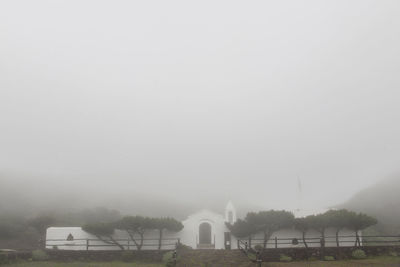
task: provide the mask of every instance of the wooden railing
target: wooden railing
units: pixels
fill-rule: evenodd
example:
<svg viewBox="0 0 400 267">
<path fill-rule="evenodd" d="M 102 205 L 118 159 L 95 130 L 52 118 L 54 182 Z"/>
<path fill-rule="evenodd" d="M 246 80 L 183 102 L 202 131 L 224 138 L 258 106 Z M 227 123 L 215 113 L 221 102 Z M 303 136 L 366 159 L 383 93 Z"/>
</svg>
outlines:
<svg viewBox="0 0 400 267">
<path fill-rule="evenodd" d="M 120 247 L 116 244 L 106 243 L 115 241 L 122 246 L 126 250 L 137 250 L 138 246 L 130 239 L 124 239 L 104 240 L 98 239 L 88 238 L 86 239 L 75 239 L 71 240 L 63 239 L 46 239 L 46 248 L 54 249 L 58 249 L 60 247 L 67 247 L 76 248 L 80 247 L 82 251 L 83 250 L 91 250 L 91 248 L 97 248 L 104 247 L 120 249 Z M 180 238 L 163 238 L 161 241 L 161 250 L 170 250 L 175 249 L 180 243 Z M 140 249 L 149 250 L 159 250 L 159 239 L 143 239 L 143 244 Z"/>
<path fill-rule="evenodd" d="M 319 247 L 329 246 L 330 247 L 336 247 L 337 245 L 336 236 L 325 236 L 324 238 L 320 237 L 312 237 L 303 239 L 298 237 L 294 238 L 279 238 L 275 237 L 268 240 L 266 243 L 267 248 L 275 248 L 292 246 L 294 247 L 298 246 L 300 247 L 304 247 L 304 241 L 309 245 L 316 247 L 315 244 L 318 244 Z M 400 236 L 381 235 L 371 236 L 359 236 L 360 240 L 360 244 L 356 244 L 356 235 L 347 235 L 345 236 L 338 236 L 339 242 L 339 246 L 352 246 L 350 245 L 359 246 L 400 246 Z M 260 238 L 248 238 L 244 239 L 238 239 L 238 249 L 249 249 L 253 248 L 258 245 L 260 246 L 264 246 L 264 239 Z"/>
</svg>

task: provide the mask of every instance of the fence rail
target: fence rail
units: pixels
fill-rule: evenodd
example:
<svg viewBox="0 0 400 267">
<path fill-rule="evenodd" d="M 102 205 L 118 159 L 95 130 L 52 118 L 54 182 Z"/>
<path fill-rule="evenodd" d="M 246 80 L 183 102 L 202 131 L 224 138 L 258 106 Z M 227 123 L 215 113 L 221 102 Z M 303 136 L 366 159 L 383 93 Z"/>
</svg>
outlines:
<svg viewBox="0 0 400 267">
<path fill-rule="evenodd" d="M 342 246 L 349 246 L 349 244 L 354 244 L 354 246 L 383 246 L 386 245 L 400 246 L 400 235 L 397 236 L 393 235 L 383 235 L 359 236 L 360 241 L 357 245 L 357 235 L 346 235 L 344 236 L 338 236 L 339 247 Z M 324 247 L 328 245 L 331 247 L 337 246 L 336 236 L 325 236 L 324 238 L 320 237 L 316 237 L 304 238 L 299 237 L 287 238 L 279 238 L 275 237 L 270 239 L 265 242 L 267 249 L 272 247 L 277 248 L 289 245 L 294 247 L 298 246 L 300 247 L 304 247 L 304 241 L 308 245 L 312 245 L 319 244 L 320 247 Z M 264 246 L 264 239 L 260 238 L 249 238 L 245 239 L 238 239 L 238 249 L 249 249 L 253 248 L 258 245 Z"/>
<path fill-rule="evenodd" d="M 138 250 L 138 247 L 133 240 L 129 239 L 103 239 L 105 240 L 99 239 L 89 238 L 85 239 L 81 238 L 72 239 L 74 240 L 62 239 L 46 239 L 46 248 L 50 248 L 57 249 L 60 247 L 80 247 L 85 250 L 90 250 L 90 248 L 101 247 L 110 247 L 120 249 L 119 245 L 123 247 L 126 250 Z M 143 239 L 143 243 L 139 246 L 142 248 L 157 250 L 168 250 L 175 249 L 180 243 L 180 238 L 163 238 L 160 245 L 159 239 L 151 238 L 148 239 Z M 141 243 L 140 239 L 135 241 L 138 243 Z"/>
</svg>

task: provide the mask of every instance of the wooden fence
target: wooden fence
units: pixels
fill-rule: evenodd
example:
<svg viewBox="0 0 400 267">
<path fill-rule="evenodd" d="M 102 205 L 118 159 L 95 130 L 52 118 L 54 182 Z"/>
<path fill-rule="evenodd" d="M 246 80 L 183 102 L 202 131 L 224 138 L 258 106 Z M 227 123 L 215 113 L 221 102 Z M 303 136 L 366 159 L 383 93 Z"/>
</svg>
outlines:
<svg viewBox="0 0 400 267">
<path fill-rule="evenodd" d="M 306 238 L 303 240 L 302 238 L 279 238 L 275 237 L 268 240 L 266 243 L 267 248 L 297 247 L 304 247 L 304 241 L 311 247 L 323 247 L 327 246 L 332 247 L 337 247 L 336 236 L 325 236 L 325 238 L 320 237 Z M 348 247 L 351 246 L 400 246 L 400 235 L 396 236 L 385 235 L 367 236 L 359 236 L 360 240 L 359 244 L 356 243 L 356 235 L 347 235 L 345 236 L 338 236 L 339 243 L 339 247 L 344 246 Z M 237 244 L 238 248 L 243 249 L 250 249 L 256 246 L 264 246 L 264 239 L 260 238 L 254 238 L 250 239 L 238 239 Z"/>
<path fill-rule="evenodd" d="M 102 249 L 105 250 L 109 249 L 116 250 L 121 249 L 117 244 L 107 243 L 115 241 L 122 246 L 126 250 L 137 250 L 138 247 L 133 240 L 129 239 L 123 239 L 105 240 L 98 239 L 89 238 L 85 239 L 75 239 L 71 240 L 65 239 L 46 239 L 46 248 L 51 249 L 66 249 L 71 248 L 75 250 L 98 250 Z M 170 250 L 175 249 L 180 242 L 180 238 L 163 238 L 161 241 L 161 250 Z M 159 250 L 159 239 L 143 239 L 143 244 L 141 247 L 142 250 Z M 140 243 L 140 240 L 135 241 Z"/>
</svg>

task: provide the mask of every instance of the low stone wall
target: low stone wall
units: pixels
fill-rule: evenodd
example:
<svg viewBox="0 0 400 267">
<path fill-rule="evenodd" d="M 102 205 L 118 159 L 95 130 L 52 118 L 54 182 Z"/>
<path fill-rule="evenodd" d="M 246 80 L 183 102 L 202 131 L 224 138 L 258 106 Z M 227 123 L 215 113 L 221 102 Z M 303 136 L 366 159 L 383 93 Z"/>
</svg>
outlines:
<svg viewBox="0 0 400 267">
<path fill-rule="evenodd" d="M 153 251 L 148 250 L 146 251 L 80 251 L 58 250 L 45 250 L 49 257 L 49 260 L 56 261 L 64 262 L 75 261 L 126 261 L 157 262 L 161 262 L 163 256 L 167 251 L 162 250 L 162 251 L 155 250 Z M 32 251 L 19 251 L 7 253 L 7 259 L 11 261 L 18 259 L 27 260 L 32 259 Z"/>
<path fill-rule="evenodd" d="M 50 260 L 63 262 L 74 261 L 130 261 L 153 262 L 161 262 L 163 256 L 167 251 L 150 250 L 138 251 L 80 251 L 58 250 L 46 250 L 46 252 L 49 256 Z M 282 254 L 289 256 L 295 261 L 300 260 L 306 260 L 311 258 L 320 259 L 324 256 L 332 256 L 336 259 L 350 259 L 353 251 L 358 248 L 350 247 L 330 247 L 323 250 L 322 252 L 321 248 L 310 248 L 307 250 L 304 248 L 272 248 L 262 251 L 261 258 L 265 261 L 279 261 Z M 396 253 L 400 256 L 400 246 L 366 246 L 360 248 L 369 256 L 388 255 L 392 253 Z M 32 258 L 32 252 L 28 251 L 19 251 L 15 253 L 10 253 L 10 260 L 17 259 L 28 259 Z M 224 253 L 225 250 L 212 250 L 215 252 L 222 255 L 229 255 L 229 252 Z M 202 253 L 202 250 L 189 250 L 193 253 Z M 185 252 L 182 250 L 178 250 L 178 256 Z"/>
<path fill-rule="evenodd" d="M 322 259 L 324 255 L 325 256 L 332 256 L 336 259 L 350 259 L 353 251 L 359 248 L 351 247 L 328 247 L 323 249 L 319 248 L 310 248 L 306 250 L 305 248 L 279 248 L 275 249 L 273 248 L 264 250 L 261 254 L 261 258 L 265 261 L 279 261 L 281 255 L 285 255 L 289 256 L 294 260 L 306 260 L 310 258 Z M 394 252 L 400 255 L 400 246 L 366 246 L 359 249 L 361 249 L 369 256 L 389 255 L 389 254 Z"/>
<path fill-rule="evenodd" d="M 75 260 L 84 261 L 122 261 L 120 260 L 129 261 L 141 261 L 158 262 L 162 261 L 162 257 L 166 251 L 152 251 L 148 250 L 140 251 L 81 251 L 56 250 L 46 250 L 51 260 L 58 261 L 77 261 Z"/>
</svg>

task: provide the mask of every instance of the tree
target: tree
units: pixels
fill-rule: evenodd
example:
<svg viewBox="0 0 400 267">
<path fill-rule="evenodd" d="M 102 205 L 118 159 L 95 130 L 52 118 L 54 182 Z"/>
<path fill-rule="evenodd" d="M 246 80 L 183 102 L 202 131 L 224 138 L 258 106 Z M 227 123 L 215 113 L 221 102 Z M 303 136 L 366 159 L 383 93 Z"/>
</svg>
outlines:
<svg viewBox="0 0 400 267">
<path fill-rule="evenodd" d="M 355 242 L 355 246 L 361 246 L 359 235 L 358 232 L 370 226 L 377 224 L 377 219 L 363 213 L 359 213 L 357 214 L 353 212 L 351 216 L 349 216 L 348 224 L 348 228 L 352 229 L 355 232 L 356 238 Z"/>
<path fill-rule="evenodd" d="M 154 226 L 152 224 L 152 219 L 148 217 L 138 216 L 126 216 L 122 218 L 122 219 L 115 223 L 115 228 L 123 230 L 127 232 L 130 238 L 135 244 L 137 250 L 141 250 L 144 240 L 144 235 L 146 231 L 146 230 L 153 229 Z M 139 236 L 138 238 L 135 236 Z"/>
<path fill-rule="evenodd" d="M 282 210 L 280 211 L 270 210 L 268 211 L 261 211 L 257 213 L 253 212 L 248 213 L 245 219 L 251 226 L 253 226 L 256 232 L 262 231 L 264 234 L 264 239 L 263 246 L 265 250 L 268 241 L 272 234 L 272 233 L 282 228 L 289 227 L 293 225 L 294 215 L 290 212 Z"/>
<path fill-rule="evenodd" d="M 325 245 L 325 231 L 328 226 L 328 217 L 324 214 L 319 214 L 315 215 L 310 215 L 306 217 L 307 222 L 308 221 L 310 228 L 312 228 L 318 231 L 321 235 L 321 247 L 324 247 Z"/>
<path fill-rule="evenodd" d="M 294 221 L 294 225 L 295 229 L 300 230 L 298 231 L 302 232 L 302 237 L 303 243 L 307 251 L 308 247 L 308 245 L 306 241 L 306 233 L 310 228 L 310 224 L 308 219 L 303 217 L 304 218 L 295 218 Z"/>
<path fill-rule="evenodd" d="M 249 242 L 249 247 L 251 247 L 252 234 L 254 234 L 257 232 L 255 228 L 246 221 L 241 219 L 238 219 L 234 224 L 226 223 L 226 225 L 231 232 L 235 237 L 242 238 L 248 238 Z"/>
<path fill-rule="evenodd" d="M 326 218 L 328 227 L 336 228 L 335 229 L 335 235 L 337 247 L 341 246 L 340 245 L 339 240 L 339 232 L 343 229 L 349 226 L 349 220 L 353 215 L 354 212 L 351 212 L 345 209 L 340 209 L 342 210 L 330 210 L 325 213 Z"/>
<path fill-rule="evenodd" d="M 234 224 L 226 223 L 226 224 L 228 228 L 235 237 L 244 238 L 250 236 L 250 235 L 255 233 L 254 229 L 253 228 L 247 221 L 240 219 L 238 219 Z"/>
<path fill-rule="evenodd" d="M 48 227 L 55 224 L 56 220 L 51 216 L 47 215 L 41 215 L 29 220 L 28 220 L 27 224 L 32 227 L 38 232 L 40 236 L 39 243 L 41 246 L 45 246 L 46 240 L 46 232 Z"/>
<path fill-rule="evenodd" d="M 89 233 L 94 235 L 99 239 L 108 244 L 116 245 L 117 246 L 122 250 L 124 250 L 124 247 L 116 241 L 113 237 L 113 235 L 115 231 L 114 225 L 111 223 L 94 223 L 92 224 L 87 224 L 82 227 L 83 230 Z"/>
<path fill-rule="evenodd" d="M 180 222 L 174 219 L 174 218 L 167 217 L 165 218 L 152 218 L 151 221 L 151 228 L 156 229 L 159 231 L 159 241 L 158 248 L 160 251 L 162 244 L 163 231 L 166 230 L 170 231 L 177 232 L 183 229 L 183 224 Z"/>
</svg>

